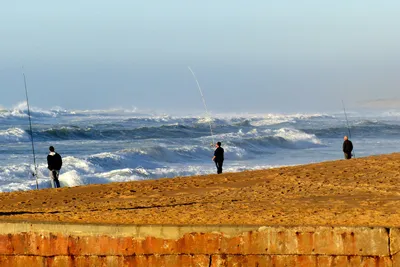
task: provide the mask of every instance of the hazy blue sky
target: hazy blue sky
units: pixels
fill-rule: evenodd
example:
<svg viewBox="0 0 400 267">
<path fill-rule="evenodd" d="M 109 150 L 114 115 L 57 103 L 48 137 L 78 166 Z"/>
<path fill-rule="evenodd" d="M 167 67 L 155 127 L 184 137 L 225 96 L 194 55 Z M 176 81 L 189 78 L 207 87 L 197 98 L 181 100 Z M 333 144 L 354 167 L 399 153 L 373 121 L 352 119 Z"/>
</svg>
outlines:
<svg viewBox="0 0 400 267">
<path fill-rule="evenodd" d="M 0 105 L 10 107 L 24 99 L 21 65 L 25 66 L 32 105 L 42 107 L 60 106 L 66 108 L 84 109 L 118 107 L 135 107 L 170 112 L 198 111 L 202 109 L 201 99 L 187 65 L 191 66 L 199 80 L 210 109 L 214 112 L 290 112 L 340 110 L 341 98 L 352 108 L 359 102 L 383 98 L 400 98 L 400 34 L 400 1 L 273 1 L 260 0 L 248 1 L 216 0 L 188 1 L 105 1 L 99 0 L 71 1 L 35 0 L 0 2 Z"/>
</svg>

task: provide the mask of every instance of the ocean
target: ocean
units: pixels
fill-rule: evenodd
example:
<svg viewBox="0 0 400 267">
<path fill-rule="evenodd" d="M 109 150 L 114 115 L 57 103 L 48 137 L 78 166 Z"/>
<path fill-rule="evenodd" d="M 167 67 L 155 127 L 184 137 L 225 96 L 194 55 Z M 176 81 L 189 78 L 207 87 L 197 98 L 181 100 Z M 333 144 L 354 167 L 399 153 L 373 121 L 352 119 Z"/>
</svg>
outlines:
<svg viewBox="0 0 400 267">
<path fill-rule="evenodd" d="M 300 113 L 296 114 L 214 114 L 211 119 L 201 115 L 176 116 L 120 109 L 104 110 L 67 110 L 59 108 L 45 110 L 38 108 L 31 108 L 31 112 L 38 170 L 38 180 L 39 188 L 49 188 L 50 184 L 46 160 L 49 145 L 53 145 L 63 158 L 63 167 L 61 171 L 60 180 L 62 186 L 75 186 L 87 184 L 102 184 L 107 183 L 216 173 L 215 165 L 211 160 L 214 148 L 209 126 L 211 121 L 215 142 L 221 141 L 225 152 L 224 172 L 235 172 L 334 160 L 344 158 L 341 149 L 343 136 L 348 134 L 344 112 L 317 114 Z M 35 189 L 36 183 L 31 174 L 33 169 L 33 160 L 26 105 L 22 103 L 10 109 L 0 109 L 0 192 Z M 395 152 L 400 149 L 400 111 L 347 112 L 356 157 Z"/>
</svg>

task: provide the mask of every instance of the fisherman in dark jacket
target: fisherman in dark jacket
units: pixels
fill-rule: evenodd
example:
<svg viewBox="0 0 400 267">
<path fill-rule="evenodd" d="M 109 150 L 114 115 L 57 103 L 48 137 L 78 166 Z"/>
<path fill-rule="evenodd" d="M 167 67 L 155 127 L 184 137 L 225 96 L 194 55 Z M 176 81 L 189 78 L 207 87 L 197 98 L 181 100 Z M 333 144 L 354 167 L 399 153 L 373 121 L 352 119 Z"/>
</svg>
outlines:
<svg viewBox="0 0 400 267">
<path fill-rule="evenodd" d="M 53 146 L 49 146 L 49 153 L 47 157 L 48 168 L 50 171 L 50 176 L 53 188 L 60 188 L 59 175 L 60 170 L 62 166 L 62 159 L 60 155 L 55 150 Z"/>
<path fill-rule="evenodd" d="M 345 159 L 351 159 L 352 155 L 353 145 L 351 141 L 350 140 L 349 141 L 347 136 L 344 136 L 343 149 Z"/>
<path fill-rule="evenodd" d="M 217 173 L 220 174 L 222 173 L 222 169 L 224 158 L 224 150 L 221 146 L 221 142 L 217 142 L 216 147 L 216 149 L 214 153 L 214 157 L 211 159 L 215 162 L 217 169 Z"/>
</svg>

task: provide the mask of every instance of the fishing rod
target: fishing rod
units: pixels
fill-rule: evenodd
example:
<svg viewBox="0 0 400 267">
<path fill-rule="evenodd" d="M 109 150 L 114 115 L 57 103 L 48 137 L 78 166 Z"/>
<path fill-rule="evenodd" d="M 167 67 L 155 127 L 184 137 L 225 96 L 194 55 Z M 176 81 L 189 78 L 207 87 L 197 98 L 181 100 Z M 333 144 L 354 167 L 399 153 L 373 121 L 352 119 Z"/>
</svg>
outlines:
<svg viewBox="0 0 400 267">
<path fill-rule="evenodd" d="M 342 99 L 342 104 L 345 117 L 347 125 L 349 139 L 351 139 L 351 133 L 348 119 L 345 107 L 344 101 Z M 355 159 L 355 153 L 353 148 L 353 155 Z"/>
<path fill-rule="evenodd" d="M 209 122 L 209 126 L 212 140 L 212 146 L 214 143 L 214 137 L 212 127 L 212 122 L 210 114 L 208 110 L 204 96 L 202 90 L 194 72 L 193 71 L 189 65 L 188 68 L 192 74 L 194 79 L 195 80 L 201 96 L 202 98 L 203 103 L 206 113 L 206 115 L 210 118 Z"/>
<path fill-rule="evenodd" d="M 38 185 L 37 172 L 36 157 L 35 153 L 34 140 L 32 126 L 30 109 L 29 102 L 27 86 L 26 77 L 24 71 L 23 74 L 24 82 L 26 97 L 27 107 L 29 122 L 30 129 L 30 133 L 32 149 L 34 166 L 34 172 L 32 172 L 32 176 L 35 177 L 36 181 L 36 189 L 39 189 Z"/>
</svg>

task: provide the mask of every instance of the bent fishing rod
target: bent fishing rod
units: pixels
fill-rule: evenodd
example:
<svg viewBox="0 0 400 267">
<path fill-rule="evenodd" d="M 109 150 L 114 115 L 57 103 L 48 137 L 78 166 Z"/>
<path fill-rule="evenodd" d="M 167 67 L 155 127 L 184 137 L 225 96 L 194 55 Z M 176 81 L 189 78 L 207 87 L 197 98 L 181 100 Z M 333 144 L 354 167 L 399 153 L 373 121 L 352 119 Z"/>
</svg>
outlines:
<svg viewBox="0 0 400 267">
<path fill-rule="evenodd" d="M 348 135 L 349 139 L 353 139 L 351 137 L 351 133 L 348 119 L 345 107 L 344 101 L 342 99 L 342 104 L 345 117 L 347 125 L 348 133 Z M 353 155 L 355 159 L 356 155 L 355 157 L 354 147 L 353 149 Z"/>
<path fill-rule="evenodd" d="M 30 133 L 32 149 L 33 158 L 34 166 L 34 171 L 32 172 L 32 176 L 35 177 L 36 181 L 36 189 L 39 189 L 38 184 L 37 172 L 36 157 L 35 153 L 34 140 L 32 126 L 30 109 L 29 102 L 27 86 L 26 77 L 24 71 L 23 74 L 24 82 L 26 98 L 28 115 L 29 121 Z"/>
<path fill-rule="evenodd" d="M 206 113 L 206 115 L 210 118 L 209 122 L 209 126 L 212 140 L 212 145 L 214 145 L 214 137 L 212 127 L 212 122 L 210 114 L 208 110 L 204 96 L 202 90 L 194 72 L 193 71 L 189 65 L 188 68 L 190 72 L 191 72 L 199 90 L 200 94 L 202 98 L 203 103 Z"/>
</svg>

